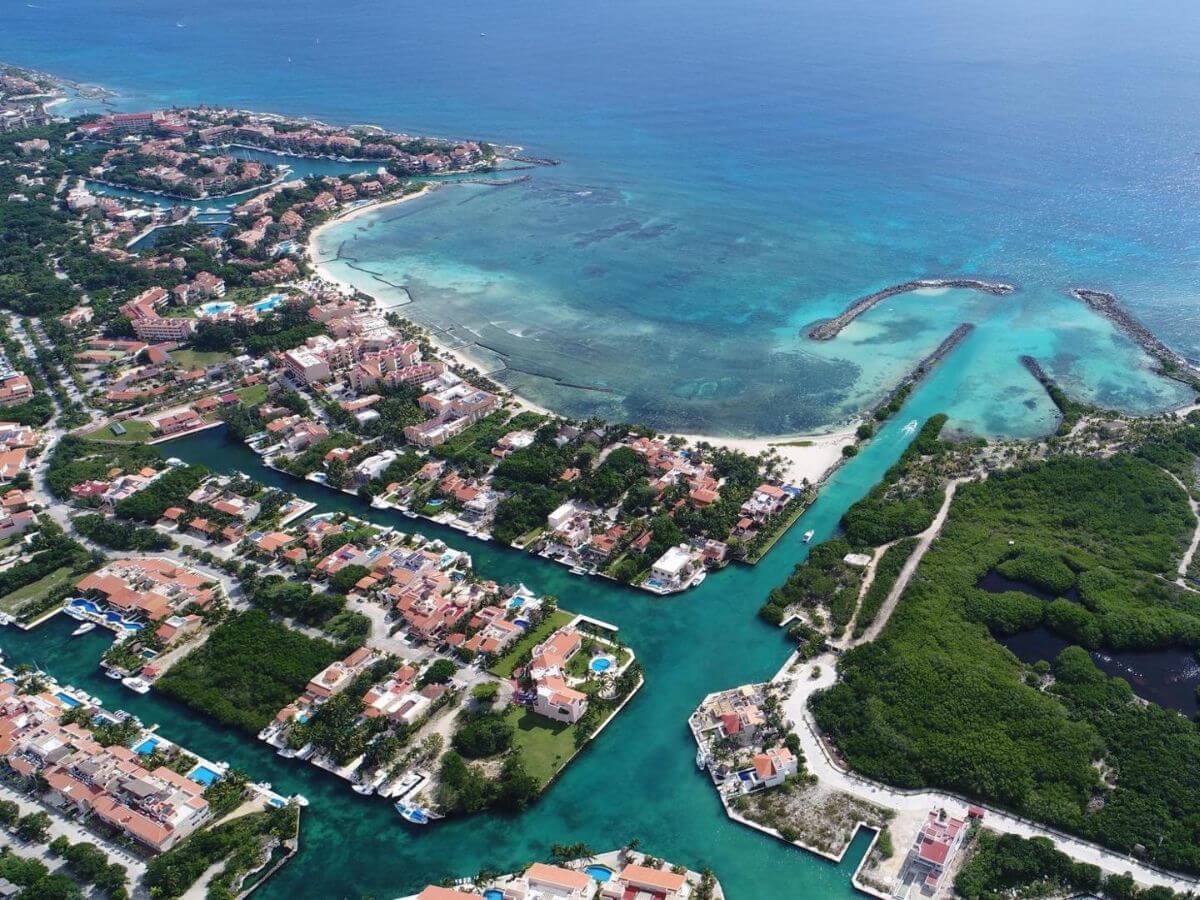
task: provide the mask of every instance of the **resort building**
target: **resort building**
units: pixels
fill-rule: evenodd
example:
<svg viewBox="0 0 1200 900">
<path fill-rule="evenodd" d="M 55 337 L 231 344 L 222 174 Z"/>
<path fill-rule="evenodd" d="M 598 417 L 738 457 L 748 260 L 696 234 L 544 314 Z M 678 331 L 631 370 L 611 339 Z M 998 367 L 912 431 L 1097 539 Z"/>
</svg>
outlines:
<svg viewBox="0 0 1200 900">
<path fill-rule="evenodd" d="M 923 895 L 932 896 L 937 892 L 943 875 L 950 866 L 966 835 L 966 821 L 946 815 L 945 811 L 930 811 L 926 821 L 919 831 L 905 861 L 900 880 L 903 885 L 918 884 Z M 983 812 L 973 807 L 973 813 L 981 817 Z"/>
<path fill-rule="evenodd" d="M 206 822 L 210 814 L 203 785 L 164 766 L 147 771 L 136 752 L 118 743 L 104 748 L 94 739 L 90 730 L 80 724 L 59 724 L 64 712 L 81 704 L 65 693 L 23 694 L 11 678 L 0 683 L 0 760 L 14 777 L 31 786 L 45 784 L 45 802 L 57 809 L 82 816 L 91 815 L 151 850 L 166 851 Z"/>
<path fill-rule="evenodd" d="M 77 582 L 77 588 L 123 613 L 141 614 L 154 622 L 178 613 L 207 608 L 219 595 L 219 587 L 199 573 L 165 558 L 116 559 Z"/>
</svg>

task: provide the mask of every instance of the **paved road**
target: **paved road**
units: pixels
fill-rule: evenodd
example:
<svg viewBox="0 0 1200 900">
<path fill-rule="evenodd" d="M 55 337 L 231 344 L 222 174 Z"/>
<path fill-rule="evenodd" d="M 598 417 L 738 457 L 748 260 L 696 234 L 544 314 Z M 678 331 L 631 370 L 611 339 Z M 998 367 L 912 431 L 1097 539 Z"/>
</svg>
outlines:
<svg viewBox="0 0 1200 900">
<path fill-rule="evenodd" d="M 784 713 L 794 724 L 810 771 L 827 786 L 878 805 L 899 811 L 920 812 L 941 808 L 964 812 L 969 802 L 966 798 L 939 791 L 903 791 L 866 779 L 847 770 L 834 760 L 821 740 L 816 724 L 808 708 L 808 700 L 814 693 L 831 687 L 836 681 L 836 658 L 832 655 L 825 655 L 803 666 L 794 678 L 788 675 L 788 664 L 775 679 L 786 686 L 787 695 L 783 705 Z M 1026 838 L 1037 836 L 1047 837 L 1061 850 L 1076 860 L 1096 865 L 1107 873 L 1118 874 L 1130 873 L 1142 885 L 1164 885 L 1178 892 L 1200 890 L 1200 881 L 1160 870 L 1132 858 L 982 804 L 986 810 L 985 825 L 994 831 L 1016 834 Z M 815 665 L 821 670 L 817 678 L 810 677 Z"/>
</svg>

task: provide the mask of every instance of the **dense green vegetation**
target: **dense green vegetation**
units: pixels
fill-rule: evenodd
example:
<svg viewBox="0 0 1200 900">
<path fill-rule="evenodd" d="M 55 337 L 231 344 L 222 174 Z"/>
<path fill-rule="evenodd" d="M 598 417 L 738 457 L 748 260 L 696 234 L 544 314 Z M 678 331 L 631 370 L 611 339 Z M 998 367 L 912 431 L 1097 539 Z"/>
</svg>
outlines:
<svg viewBox="0 0 1200 900">
<path fill-rule="evenodd" d="M 876 565 L 874 580 L 863 596 L 858 614 L 854 621 L 853 635 L 857 638 L 861 636 L 874 621 L 906 562 L 917 545 L 918 539 L 914 537 L 900 540 L 886 550 Z"/>
<path fill-rule="evenodd" d="M 121 551 L 154 551 L 166 549 L 174 546 L 174 541 L 166 535 L 150 527 L 143 527 L 107 518 L 97 514 L 89 514 L 75 518 L 72 524 L 77 531 L 97 543 L 110 549 Z"/>
<path fill-rule="evenodd" d="M 119 469 L 124 472 L 135 472 L 147 466 L 158 468 L 162 466 L 163 458 L 154 447 L 136 444 L 112 444 L 93 442 L 68 434 L 59 440 L 50 458 L 46 476 L 49 489 L 59 499 L 69 499 L 71 486 L 90 480 L 104 480 L 111 469 Z"/>
<path fill-rule="evenodd" d="M 815 547 L 805 561 L 797 566 L 784 584 L 772 590 L 767 601 L 759 612 L 760 616 L 772 624 L 781 624 L 789 607 L 814 609 L 820 605 L 829 608 L 835 636 L 840 634 L 849 622 L 858 598 L 862 577 L 861 570 L 843 563 L 843 557 L 852 550 L 846 541 L 834 538 Z"/>
<path fill-rule="evenodd" d="M 1063 896 L 1078 894 L 1103 897 L 1107 900 L 1170 900 L 1178 895 L 1166 887 L 1138 889 L 1127 875 L 1112 875 L 1105 877 L 1097 866 L 1075 862 L 1066 854 L 1057 850 L 1051 840 L 1041 837 L 1026 839 L 1010 834 L 1001 836 L 982 830 L 978 835 L 975 851 L 956 877 L 954 887 L 965 900 L 1001 900 L 1001 898 Z"/>
<path fill-rule="evenodd" d="M 148 524 L 156 523 L 169 507 L 185 505 L 187 497 L 210 473 L 204 466 L 191 465 L 173 468 L 161 475 L 147 487 L 116 503 L 115 512 L 119 517 L 139 520 Z"/>
<path fill-rule="evenodd" d="M 906 787 L 938 786 L 996 803 L 1128 852 L 1141 845 L 1149 859 L 1176 868 L 1200 872 L 1200 737 L 1194 725 L 1174 712 L 1136 705 L 1126 683 L 1101 676 L 1084 651 L 1068 649 L 1059 659 L 1052 682 L 1026 681 L 1026 669 L 991 637 L 979 614 L 1008 595 L 985 593 L 975 585 L 998 566 L 1058 588 L 1065 584 L 1058 561 L 1071 571 L 1079 601 L 1060 597 L 1051 603 L 1029 594 L 1022 601 L 1025 608 L 1070 609 L 1071 616 L 1047 616 L 1051 628 L 1083 622 L 1081 631 L 1110 648 L 1200 645 L 1200 600 L 1156 577 L 1169 570 L 1195 524 L 1183 493 L 1170 477 L 1144 460 L 1124 455 L 1102 460 L 1060 457 L 961 486 L 944 529 L 926 557 L 879 640 L 848 652 L 840 661 L 841 683 L 813 700 L 815 716 L 855 767 L 868 776 Z M 1116 787 L 1104 784 L 1092 762 L 1102 759 L 1116 775 Z"/>
<path fill-rule="evenodd" d="M 922 458 L 940 456 L 946 449 L 937 438 L 948 417 L 938 414 L 927 420 L 900 458 L 885 474 L 884 478 L 861 500 L 852 505 L 843 516 L 842 523 L 846 538 L 854 547 L 872 547 L 924 531 L 932 522 L 944 497 L 936 486 L 924 484 L 911 490 L 905 490 L 900 483 L 909 470 Z"/>
<path fill-rule="evenodd" d="M 253 610 L 235 615 L 214 629 L 206 643 L 175 664 L 155 684 L 156 689 L 229 725 L 235 726 L 253 734 L 262 729 L 280 709 L 295 699 L 314 675 L 339 657 L 338 649 L 331 643 L 306 636 L 271 620 L 265 612 Z"/>
<path fill-rule="evenodd" d="M 181 896 L 214 864 L 227 860 L 223 875 L 231 875 L 236 871 L 247 871 L 260 856 L 265 842 L 293 840 L 298 834 L 299 816 L 297 808 L 289 806 L 243 816 L 223 824 L 196 832 L 172 849 L 151 859 L 147 867 L 144 883 L 154 898 L 172 898 Z"/>
<path fill-rule="evenodd" d="M 33 537 L 21 561 L 0 572 L 0 597 L 5 597 L 31 585 L 64 568 L 71 573 L 81 573 L 93 567 L 92 555 L 82 545 L 66 536 L 55 523 L 45 517 L 41 520 L 39 530 Z"/>
<path fill-rule="evenodd" d="M 345 644 L 357 646 L 362 644 L 370 633 L 371 621 L 361 613 L 346 609 L 346 597 L 343 593 L 317 592 L 308 582 L 289 580 L 280 575 L 273 575 L 263 578 L 243 578 L 243 587 L 251 602 L 258 608 L 293 619 L 302 624 L 321 628 L 333 638 Z"/>
</svg>

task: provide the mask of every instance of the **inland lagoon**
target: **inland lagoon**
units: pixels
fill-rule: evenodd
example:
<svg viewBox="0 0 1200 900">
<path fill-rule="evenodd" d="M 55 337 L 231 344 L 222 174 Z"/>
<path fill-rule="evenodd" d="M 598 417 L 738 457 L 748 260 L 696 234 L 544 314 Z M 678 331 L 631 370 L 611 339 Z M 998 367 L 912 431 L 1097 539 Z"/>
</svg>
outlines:
<svg viewBox="0 0 1200 900">
<path fill-rule="evenodd" d="M 299 854 L 261 890 L 263 898 L 401 896 L 426 883 L 473 873 L 485 866 L 506 871 L 547 853 L 551 843 L 582 841 L 599 848 L 639 837 L 647 850 L 692 866 L 713 865 L 730 897 L 848 898 L 854 895 L 848 879 L 870 840 L 861 833 L 838 866 L 726 820 L 707 778 L 696 771 L 686 717 L 707 692 L 771 677 L 790 652 L 783 633 L 755 617 L 762 600 L 809 551 L 801 536 L 811 528 L 818 542 L 832 535 L 844 510 L 872 486 L 912 439 L 903 424 L 934 414 L 956 389 L 950 368 L 938 368 L 864 449 L 833 475 L 812 507 L 757 567 L 734 566 L 710 576 L 698 589 L 664 600 L 599 579 L 574 577 L 560 566 L 429 523 L 369 508 L 355 498 L 264 468 L 252 452 L 215 430 L 169 444 L 170 455 L 222 471 L 239 470 L 318 503 L 320 511 L 345 510 L 403 530 L 416 530 L 471 553 L 479 572 L 559 597 L 564 606 L 614 623 L 645 666 L 646 687 L 530 809 L 516 816 L 484 814 L 419 830 L 405 824 L 384 800 L 357 796 L 344 782 L 305 763 L 276 756 L 265 744 L 200 717 L 154 693 L 139 697 L 103 675 L 96 665 L 107 639 L 98 633 L 70 639 L 71 621 L 55 618 L 31 633 L 4 629 L 0 647 L 9 662 L 30 662 L 116 706 L 130 710 L 211 759 L 226 760 L 285 794 L 303 793 L 308 799 Z"/>
</svg>

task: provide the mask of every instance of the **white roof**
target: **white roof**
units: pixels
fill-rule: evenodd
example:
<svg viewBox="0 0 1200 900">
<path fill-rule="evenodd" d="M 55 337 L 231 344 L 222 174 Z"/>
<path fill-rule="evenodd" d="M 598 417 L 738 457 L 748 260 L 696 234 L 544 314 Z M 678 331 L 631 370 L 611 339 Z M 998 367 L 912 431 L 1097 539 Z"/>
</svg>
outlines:
<svg viewBox="0 0 1200 900">
<path fill-rule="evenodd" d="M 691 561 L 691 555 L 685 548 L 676 546 L 669 549 L 657 560 L 653 567 L 657 571 L 673 575 L 680 573 Z"/>
</svg>

